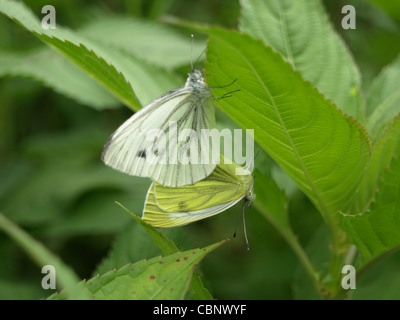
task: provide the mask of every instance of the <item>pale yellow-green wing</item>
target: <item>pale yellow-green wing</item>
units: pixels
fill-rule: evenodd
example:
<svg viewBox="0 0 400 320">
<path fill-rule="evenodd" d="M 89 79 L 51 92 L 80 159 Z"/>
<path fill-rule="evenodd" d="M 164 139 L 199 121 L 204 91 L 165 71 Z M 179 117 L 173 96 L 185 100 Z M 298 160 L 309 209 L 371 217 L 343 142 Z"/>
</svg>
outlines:
<svg viewBox="0 0 400 320">
<path fill-rule="evenodd" d="M 142 219 L 146 222 L 156 227 L 172 227 L 184 225 L 219 213 L 234 205 L 246 196 L 252 193 L 253 183 L 253 177 L 249 171 L 249 175 L 236 175 L 236 169 L 241 167 L 234 163 L 230 164 L 223 164 L 223 157 L 220 163 L 209 177 L 192 185 L 175 188 L 165 187 L 154 182 L 149 188 L 143 213 Z"/>
</svg>

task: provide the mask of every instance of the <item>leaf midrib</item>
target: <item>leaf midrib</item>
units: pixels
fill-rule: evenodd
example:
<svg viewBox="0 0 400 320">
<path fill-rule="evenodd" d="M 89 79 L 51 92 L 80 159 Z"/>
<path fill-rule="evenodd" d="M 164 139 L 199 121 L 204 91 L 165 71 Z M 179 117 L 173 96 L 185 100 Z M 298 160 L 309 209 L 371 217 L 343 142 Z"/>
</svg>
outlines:
<svg viewBox="0 0 400 320">
<path fill-rule="evenodd" d="M 288 35 L 288 31 L 287 24 L 286 20 L 284 16 L 281 12 L 282 12 L 281 6 L 280 4 L 281 2 L 277 0 L 274 1 L 279 13 L 279 20 L 283 37 L 283 41 L 285 49 L 287 54 L 287 58 L 290 63 L 293 67 L 295 69 L 296 69 L 296 65 L 294 59 L 290 42 Z"/>
<path fill-rule="evenodd" d="M 223 41 L 235 51 L 239 55 L 240 55 L 255 75 L 256 75 L 257 79 L 261 84 L 265 91 L 271 99 L 272 106 L 277 116 L 292 149 L 296 159 L 300 165 L 300 166 L 305 177 L 312 190 L 313 194 L 320 206 L 320 208 L 324 217 L 328 222 L 332 220 L 328 209 L 324 201 L 320 198 L 319 193 L 316 188 L 301 158 L 289 133 L 284 123 L 280 114 L 277 109 L 275 102 L 272 96 L 254 67 L 246 57 L 242 55 L 241 51 L 239 51 L 236 47 L 230 46 L 230 43 L 223 38 L 219 38 Z"/>
</svg>

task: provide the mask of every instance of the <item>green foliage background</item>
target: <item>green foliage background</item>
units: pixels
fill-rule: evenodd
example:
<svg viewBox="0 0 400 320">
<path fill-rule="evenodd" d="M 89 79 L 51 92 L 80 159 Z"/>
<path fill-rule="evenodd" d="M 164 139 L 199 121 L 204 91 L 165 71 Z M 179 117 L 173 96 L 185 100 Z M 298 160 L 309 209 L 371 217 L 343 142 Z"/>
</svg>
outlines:
<svg viewBox="0 0 400 320">
<path fill-rule="evenodd" d="M 260 153 L 256 165 L 256 201 L 245 215 L 251 250 L 247 253 L 240 226 L 238 235 L 204 258 L 197 270 L 213 297 L 219 299 L 300 299 L 323 298 L 314 286 L 296 247 L 304 247 L 309 258 L 308 263 L 319 275 L 315 277 L 330 290 L 328 273 L 337 274 L 337 268 L 332 261 L 332 234 L 345 231 L 363 254 L 357 263 L 364 268 L 350 297 L 361 299 L 400 299 L 400 254 L 394 253 L 370 266 L 372 260 L 399 246 L 399 203 L 393 200 L 399 193 L 399 120 L 393 120 L 400 110 L 400 100 L 396 94 L 400 89 L 400 32 L 399 7 L 386 7 L 375 1 L 322 1 L 325 10 L 300 7 L 288 13 L 287 32 L 278 33 L 273 16 L 256 17 L 262 10 L 251 11 L 250 1 L 214 0 L 190 1 L 177 0 L 63 1 L 51 2 L 57 9 L 57 36 L 33 35 L 3 14 L 0 18 L 0 212 L 68 264 L 80 279 L 89 279 L 99 274 L 114 278 L 109 272 L 125 265 L 165 254 L 180 255 L 159 247 L 138 223 L 114 202 L 118 201 L 139 216 L 150 181 L 121 174 L 104 166 L 100 159 L 101 150 L 109 135 L 136 110 L 164 92 L 182 85 L 190 68 L 190 34 L 195 33 L 194 58 L 202 52 L 210 35 L 206 71 L 210 84 L 230 83 L 235 77 L 241 94 L 218 103 L 217 118 L 219 127 L 256 128 L 256 140 Z M 40 269 L 13 240 L 0 232 L 0 299 L 41 299 L 55 292 L 42 290 Z M 182 250 L 209 246 L 233 235 L 240 205 L 222 214 L 181 228 L 162 231 Z M 313 163 L 336 164 L 342 141 L 352 141 L 356 135 L 364 149 L 347 162 L 341 162 L 343 169 L 335 176 L 321 180 L 322 171 L 313 172 Z M 288 134 L 315 113 L 315 108 L 330 111 L 314 116 L 326 129 L 320 132 L 311 127 L 309 136 L 281 137 L 276 146 L 270 141 L 281 133 L 276 123 L 285 123 Z M 307 160 L 302 155 L 304 142 L 316 140 L 316 131 L 322 143 L 336 139 L 336 149 Z M 308 39 L 301 34 L 294 38 L 296 46 L 291 53 L 280 47 L 281 39 L 303 24 L 309 12 L 318 12 L 308 20 L 312 32 Z M 298 95 L 278 102 L 272 91 L 269 97 L 257 86 L 271 82 L 284 86 L 290 80 Z M 341 7 L 352 3 L 357 9 L 357 30 L 341 29 Z M 270 105 L 278 107 L 298 103 L 295 122 L 266 113 Z M 23 18 L 35 33 L 35 19 L 42 16 L 41 9 L 48 1 L 25 1 L 33 14 Z M 248 36 L 213 28 L 208 25 L 244 31 L 272 46 L 272 50 Z M 358 120 L 360 124 L 348 120 L 311 87 L 316 87 L 342 111 Z M 333 187 L 348 175 L 354 178 L 345 190 Z M 382 222 L 374 212 L 393 210 L 391 218 Z M 368 203 L 377 188 L 377 176 L 383 179 L 373 205 Z M 296 159 L 300 161 L 307 175 L 299 174 Z M 336 234 L 337 249 L 349 247 L 340 243 L 340 235 Z M 318 55 L 323 48 L 329 53 L 330 60 Z M 294 148 L 293 153 L 278 148 L 283 144 Z M 393 227 L 387 239 L 383 239 L 388 224 Z M 368 138 L 374 147 L 369 160 Z M 283 11 L 292 1 L 281 1 Z M 259 83 L 252 85 L 252 79 L 259 74 Z M 188 298 L 197 295 L 192 286 Z M 240 48 L 243 55 L 235 54 L 235 46 Z M 44 45 L 39 39 L 54 47 L 55 51 Z M 265 101 L 265 105 L 257 105 L 257 99 Z M 300 72 L 295 74 L 288 63 Z M 366 212 L 367 216 L 352 216 Z M 185 292 L 186 281 L 180 291 Z M 309 98 L 313 103 L 302 103 Z M 352 215 L 339 215 L 337 211 Z"/>
</svg>

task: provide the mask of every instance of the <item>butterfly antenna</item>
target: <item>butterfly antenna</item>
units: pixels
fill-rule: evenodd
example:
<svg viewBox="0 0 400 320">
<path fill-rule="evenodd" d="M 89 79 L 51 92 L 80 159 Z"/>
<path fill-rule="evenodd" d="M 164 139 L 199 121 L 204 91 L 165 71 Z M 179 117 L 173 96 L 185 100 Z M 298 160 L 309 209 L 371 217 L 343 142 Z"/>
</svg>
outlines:
<svg viewBox="0 0 400 320">
<path fill-rule="evenodd" d="M 238 92 L 241 90 L 239 89 L 232 91 L 226 93 L 220 97 L 219 98 L 215 98 L 216 101 L 218 101 L 225 98 L 229 98 L 232 97 L 232 93 Z"/>
<path fill-rule="evenodd" d="M 195 35 L 191 34 L 191 41 L 192 39 L 191 44 L 191 65 L 192 73 L 194 69 L 193 68 L 193 54 L 194 40 L 194 36 Z"/>
<path fill-rule="evenodd" d="M 247 235 L 245 220 L 245 213 L 246 201 L 244 201 L 243 208 L 243 221 L 244 233 L 247 249 L 248 250 L 250 250 L 249 245 L 249 243 Z"/>
<path fill-rule="evenodd" d="M 207 46 L 202 52 L 195 62 L 195 65 L 197 65 L 201 57 L 205 52 L 207 50 Z"/>
<path fill-rule="evenodd" d="M 249 246 L 249 242 L 248 240 L 246 227 L 245 222 L 245 208 L 247 204 L 247 203 L 245 200 L 243 204 L 242 211 L 243 219 L 244 233 L 246 244 L 247 250 L 250 250 Z M 238 223 L 240 215 L 240 211 L 237 217 L 234 234 L 233 235 L 234 239 L 236 236 Z"/>
<path fill-rule="evenodd" d="M 237 229 L 238 223 L 239 222 L 240 212 L 239 213 L 237 217 L 234 231 L 233 238 L 235 238 L 237 233 Z"/>
<path fill-rule="evenodd" d="M 225 88 L 230 86 L 234 84 L 237 80 L 238 79 L 234 79 L 232 82 L 226 85 L 220 86 L 214 86 L 209 88 L 216 88 L 220 89 L 221 88 Z"/>
</svg>

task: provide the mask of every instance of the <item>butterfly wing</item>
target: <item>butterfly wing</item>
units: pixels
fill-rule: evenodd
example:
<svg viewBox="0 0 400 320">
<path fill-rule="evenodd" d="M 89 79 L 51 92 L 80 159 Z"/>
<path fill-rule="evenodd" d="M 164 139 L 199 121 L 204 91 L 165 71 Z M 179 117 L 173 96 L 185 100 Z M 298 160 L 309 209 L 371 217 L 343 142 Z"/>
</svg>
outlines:
<svg viewBox="0 0 400 320">
<path fill-rule="evenodd" d="M 193 185 L 177 188 L 170 188 L 154 183 L 149 188 L 143 213 L 142 219 L 146 222 L 156 227 L 172 227 L 179 226 L 215 215 L 230 208 L 246 196 L 247 192 L 252 188 L 253 176 L 239 176 L 235 175 L 236 164 L 224 164 L 220 163 L 209 177 Z"/>
<path fill-rule="evenodd" d="M 198 93 L 187 87 L 182 87 L 166 93 L 136 113 L 116 130 L 106 143 L 103 151 L 102 158 L 105 164 L 119 171 L 132 175 L 151 178 L 158 183 L 165 186 L 175 187 L 192 184 L 207 177 L 215 168 L 216 164 L 210 162 L 203 164 L 202 158 L 211 158 L 212 148 L 206 150 L 200 149 L 200 143 L 197 143 L 197 158 L 188 163 L 182 163 L 179 158 L 164 160 L 172 153 L 178 156 L 186 151 L 191 144 L 195 142 L 190 139 L 179 141 L 179 133 L 186 129 L 192 130 L 200 135 L 201 129 L 210 129 L 215 128 L 215 119 L 213 106 L 209 97 Z M 156 135 L 151 136 L 150 132 L 158 132 L 164 132 L 164 140 Z M 172 123 L 176 124 L 177 129 L 173 130 Z"/>
</svg>

